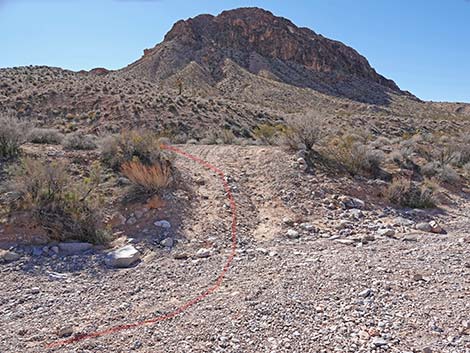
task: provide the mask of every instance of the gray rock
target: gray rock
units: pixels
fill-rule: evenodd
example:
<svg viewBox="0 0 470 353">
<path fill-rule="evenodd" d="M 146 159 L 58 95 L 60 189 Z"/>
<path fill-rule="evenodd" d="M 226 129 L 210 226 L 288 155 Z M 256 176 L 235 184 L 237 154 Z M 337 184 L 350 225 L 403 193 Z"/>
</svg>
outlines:
<svg viewBox="0 0 470 353">
<path fill-rule="evenodd" d="M 57 246 L 52 246 L 51 249 L 52 252 L 56 254 L 60 253 L 59 252 L 59 247 Z"/>
<path fill-rule="evenodd" d="M 375 347 L 379 347 L 386 346 L 388 344 L 387 341 L 380 337 L 375 337 L 372 342 L 372 343 Z"/>
<path fill-rule="evenodd" d="M 347 196 L 340 196 L 338 199 L 342 204 L 345 208 L 350 209 L 361 209 L 365 208 L 365 202 L 357 198 L 355 198 Z"/>
<path fill-rule="evenodd" d="M 410 220 L 403 217 L 398 217 L 393 220 L 393 225 L 402 226 L 410 226 L 414 225 L 414 222 Z"/>
<path fill-rule="evenodd" d="M 287 232 L 287 237 L 290 239 L 298 239 L 300 236 L 299 232 L 295 231 L 297 230 L 289 229 Z"/>
<path fill-rule="evenodd" d="M 67 254 L 77 254 L 88 250 L 92 248 L 94 246 L 93 245 L 89 243 L 78 242 L 76 243 L 60 243 L 58 244 L 58 248 L 63 252 Z"/>
<path fill-rule="evenodd" d="M 106 256 L 105 260 L 105 264 L 110 267 L 121 268 L 125 268 L 130 266 L 140 259 L 140 255 L 139 250 L 135 249 L 133 245 L 128 245 L 121 248 L 111 252 Z"/>
<path fill-rule="evenodd" d="M 377 231 L 377 235 L 381 236 L 392 237 L 395 235 L 395 230 L 388 228 L 383 228 L 385 229 L 380 229 Z"/>
<path fill-rule="evenodd" d="M 43 252 L 42 248 L 38 247 L 33 247 L 32 251 L 32 255 L 35 256 L 40 256 L 44 253 Z"/>
<path fill-rule="evenodd" d="M 350 217 L 357 220 L 363 218 L 364 218 L 364 214 L 361 210 L 353 208 L 355 209 L 349 209 Z"/>
<path fill-rule="evenodd" d="M 36 287 L 32 287 L 34 288 L 31 288 L 30 293 L 36 295 L 34 294 L 39 294 L 40 292 L 40 288 Z"/>
<path fill-rule="evenodd" d="M 131 225 L 135 224 L 136 222 L 137 224 L 137 218 L 133 216 L 131 217 L 128 219 L 127 218 L 126 224 Z"/>
<path fill-rule="evenodd" d="M 58 329 L 57 334 L 60 337 L 67 337 L 72 335 L 73 333 L 73 328 L 70 326 L 65 326 Z"/>
<path fill-rule="evenodd" d="M 19 259 L 22 256 L 12 251 L 4 250 L 0 250 L 0 259 L 7 262 L 15 261 Z"/>
<path fill-rule="evenodd" d="M 174 239 L 170 237 L 168 237 L 164 239 L 160 242 L 160 246 L 161 244 L 162 246 L 170 248 L 174 246 Z"/>
<path fill-rule="evenodd" d="M 156 227 L 160 227 L 166 229 L 170 229 L 171 227 L 171 223 L 169 221 L 165 220 L 160 220 L 153 223 Z"/>
<path fill-rule="evenodd" d="M 422 222 L 415 225 L 415 229 L 425 232 L 431 232 L 432 230 L 432 229 L 431 225 L 427 222 Z"/>
<path fill-rule="evenodd" d="M 315 231 L 315 226 L 309 223 L 303 223 L 299 225 L 301 226 L 300 227 L 306 231 Z"/>
</svg>

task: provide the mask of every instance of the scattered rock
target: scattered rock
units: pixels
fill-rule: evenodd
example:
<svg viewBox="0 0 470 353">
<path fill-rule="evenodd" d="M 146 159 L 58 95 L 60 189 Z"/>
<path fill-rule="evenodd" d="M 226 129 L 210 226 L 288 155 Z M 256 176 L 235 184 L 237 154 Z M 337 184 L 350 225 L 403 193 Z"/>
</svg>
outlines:
<svg viewBox="0 0 470 353">
<path fill-rule="evenodd" d="M 164 239 L 160 242 L 160 246 L 161 244 L 162 246 L 170 248 L 174 246 L 174 239 L 170 237 L 168 237 Z"/>
<path fill-rule="evenodd" d="M 38 287 L 34 287 L 30 289 L 30 293 L 36 295 L 34 294 L 39 294 L 40 292 L 40 288 Z"/>
<path fill-rule="evenodd" d="M 188 253 L 184 252 L 178 252 L 180 253 L 175 253 L 173 256 L 174 259 L 182 260 L 187 259 L 190 257 Z"/>
<path fill-rule="evenodd" d="M 360 297 L 365 298 L 369 297 L 372 293 L 372 291 L 369 287 L 368 289 L 366 289 L 362 291 L 357 295 Z"/>
<path fill-rule="evenodd" d="M 290 228 L 287 232 L 287 237 L 290 239 L 298 239 L 300 236 L 299 232 L 295 230 L 291 229 Z"/>
<path fill-rule="evenodd" d="M 361 209 L 365 208 L 365 202 L 357 198 L 355 198 L 347 196 L 340 196 L 338 199 L 341 203 L 344 208 L 351 209 Z"/>
<path fill-rule="evenodd" d="M 92 244 L 88 243 L 80 243 L 76 242 L 78 243 L 60 243 L 58 244 L 58 248 L 63 252 L 67 254 L 77 254 L 88 250 L 92 248 L 93 246 Z"/>
<path fill-rule="evenodd" d="M 416 224 L 415 227 L 418 230 L 425 232 L 432 232 L 432 226 L 427 222 L 423 222 Z"/>
<path fill-rule="evenodd" d="M 207 258 L 211 256 L 211 250 L 206 248 L 200 248 L 196 253 L 196 257 L 199 258 Z"/>
<path fill-rule="evenodd" d="M 130 266 L 140 259 L 140 255 L 139 250 L 135 249 L 133 245 L 128 245 L 121 248 L 111 252 L 106 256 L 105 260 L 105 264 L 110 267 L 121 268 L 125 268 Z"/>
<path fill-rule="evenodd" d="M 403 217 L 396 217 L 392 222 L 393 225 L 398 226 L 410 226 L 414 225 L 414 222 L 411 220 L 407 219 Z"/>
<path fill-rule="evenodd" d="M 60 337 L 68 337 L 72 335 L 74 331 L 72 326 L 65 326 L 58 329 L 57 334 Z"/>
<path fill-rule="evenodd" d="M 166 229 L 170 229 L 171 227 L 171 223 L 169 221 L 165 220 L 160 220 L 158 221 L 157 221 L 153 224 L 157 227 L 160 227 Z"/>
<path fill-rule="evenodd" d="M 387 341 L 380 337 L 375 337 L 372 342 L 375 347 L 382 347 L 387 345 L 388 344 Z"/>
<path fill-rule="evenodd" d="M 385 229 L 380 229 L 377 231 L 377 235 L 381 236 L 392 237 L 395 235 L 395 230 L 394 230 L 390 228 L 383 228 Z"/>
<path fill-rule="evenodd" d="M 0 260 L 7 262 L 10 262 L 15 261 L 21 258 L 21 255 L 18 254 L 12 251 L 5 250 L 1 250 L 0 248 Z"/>
<path fill-rule="evenodd" d="M 429 224 L 431 228 L 431 232 L 437 234 L 444 234 L 446 233 L 442 227 L 435 221 L 431 221 Z"/>
<path fill-rule="evenodd" d="M 284 217 L 282 220 L 282 222 L 283 224 L 288 226 L 292 226 L 294 225 L 294 221 L 290 218 L 288 217 Z"/>
</svg>

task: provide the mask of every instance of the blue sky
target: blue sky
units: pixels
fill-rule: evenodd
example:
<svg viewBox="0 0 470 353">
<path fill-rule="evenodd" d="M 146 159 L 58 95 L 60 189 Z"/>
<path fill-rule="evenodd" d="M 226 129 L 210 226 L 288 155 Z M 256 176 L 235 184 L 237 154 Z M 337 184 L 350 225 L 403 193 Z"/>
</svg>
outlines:
<svg viewBox="0 0 470 353">
<path fill-rule="evenodd" d="M 298 25 L 308 27 L 327 37 L 339 40 L 352 47 L 368 58 L 372 66 L 380 73 L 396 81 L 401 88 L 409 90 L 423 99 L 439 101 L 461 101 L 470 102 L 470 0 L 302 0 L 298 1 L 274 0 L 246 1 L 224 0 L 194 0 L 190 1 L 174 0 L 0 0 L 0 67 L 8 67 L 34 64 L 56 66 L 75 70 L 102 67 L 115 69 L 123 67 L 139 58 L 144 48 L 149 48 L 160 42 L 176 20 L 191 17 L 201 13 L 217 14 L 223 10 L 244 6 L 256 6 L 265 8 L 280 16 L 288 18 Z"/>
</svg>

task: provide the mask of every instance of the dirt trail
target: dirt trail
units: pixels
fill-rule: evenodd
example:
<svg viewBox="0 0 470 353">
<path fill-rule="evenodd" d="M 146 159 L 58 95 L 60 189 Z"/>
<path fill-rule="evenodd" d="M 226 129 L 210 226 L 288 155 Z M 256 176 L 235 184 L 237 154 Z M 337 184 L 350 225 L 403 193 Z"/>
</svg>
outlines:
<svg viewBox="0 0 470 353">
<path fill-rule="evenodd" d="M 184 150 L 205 160 L 223 170 L 233 191 L 238 211 L 238 250 L 232 266 L 219 291 L 174 319 L 141 328 L 124 331 L 53 350 L 44 349 L 44 343 L 57 339 L 57 328 L 70 324 L 75 335 L 148 319 L 171 310 L 200 293 L 212 283 L 223 266 L 230 250 L 230 214 L 224 191 L 215 175 L 194 163 L 181 158 L 176 162 L 190 191 L 179 196 L 188 198 L 192 209 L 182 221 L 180 232 L 186 236 L 171 250 L 149 246 L 146 242 L 134 244 L 144 253 L 143 261 L 133 268 L 109 271 L 103 264 L 103 255 L 100 251 L 78 256 L 60 257 L 25 256 L 19 261 L 1 265 L 0 293 L 2 312 L 0 319 L 0 352 L 138 352 L 142 353 L 167 352 L 267 352 L 421 352 L 429 347 L 433 352 L 454 353 L 470 353 L 470 333 L 467 327 L 470 309 L 470 249 L 468 221 L 460 216 L 452 219 L 453 211 L 435 218 L 450 231 L 447 235 L 420 233 L 407 226 L 390 226 L 390 219 L 401 215 L 393 211 L 384 211 L 367 199 L 363 210 L 345 210 L 336 206 L 334 196 L 348 187 L 347 180 L 332 180 L 320 173 L 313 175 L 305 174 L 296 164 L 296 157 L 278 148 L 258 147 L 184 145 Z M 211 255 L 205 259 L 192 256 L 202 247 L 211 248 Z M 378 231 L 384 225 L 395 230 L 395 236 L 379 236 Z M 461 199 L 460 211 L 468 214 L 468 203 Z M 188 258 L 176 259 L 175 253 L 189 253 Z M 349 222 L 344 230 L 337 225 L 343 221 Z"/>
</svg>

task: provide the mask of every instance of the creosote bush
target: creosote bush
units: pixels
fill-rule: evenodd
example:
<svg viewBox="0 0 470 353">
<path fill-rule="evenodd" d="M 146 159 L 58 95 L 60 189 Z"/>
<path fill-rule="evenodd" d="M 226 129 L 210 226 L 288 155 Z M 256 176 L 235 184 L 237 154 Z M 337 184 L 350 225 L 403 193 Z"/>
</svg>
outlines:
<svg viewBox="0 0 470 353">
<path fill-rule="evenodd" d="M 0 158 L 10 158 L 17 157 L 20 153 L 20 149 L 21 145 L 27 141 L 27 137 L 30 130 L 30 124 L 13 117 L 4 115 L 5 116 L 0 116 Z"/>
<path fill-rule="evenodd" d="M 385 194 L 387 199 L 392 203 L 401 207 L 418 208 L 431 208 L 435 207 L 434 192 L 432 188 L 425 185 L 419 185 L 406 178 L 403 177 L 394 179 L 387 189 Z"/>
<path fill-rule="evenodd" d="M 328 142 L 323 150 L 323 154 L 328 158 L 336 162 L 340 165 L 344 166 L 348 172 L 354 175 L 370 175 L 375 177 L 379 175 L 381 168 L 381 166 L 385 159 L 385 155 L 383 151 L 374 148 L 361 142 L 362 139 L 358 136 L 351 134 L 347 134 L 342 136 L 333 138 Z"/>
<path fill-rule="evenodd" d="M 308 113 L 308 114 L 292 118 L 283 132 L 281 140 L 289 149 L 296 150 L 304 148 L 309 151 L 326 136 L 326 131 L 322 128 L 323 124 L 319 113 Z"/>
<path fill-rule="evenodd" d="M 28 141 L 32 143 L 39 144 L 61 144 L 64 137 L 59 131 L 55 129 L 41 128 L 33 128 L 30 132 L 28 137 Z"/>
<path fill-rule="evenodd" d="M 101 179 L 100 166 L 96 163 L 92 166 L 89 177 L 82 181 L 72 180 L 64 163 L 55 162 L 51 163 L 41 160 L 23 159 L 20 164 L 12 168 L 10 172 L 12 179 L 10 188 L 20 195 L 17 201 L 12 205 L 12 211 L 19 210 L 30 212 L 33 220 L 45 230 L 51 238 L 58 241 L 75 240 L 94 243 L 105 243 L 108 239 L 107 233 L 100 228 L 99 198 L 96 193 L 96 189 L 100 183 Z"/>
</svg>

